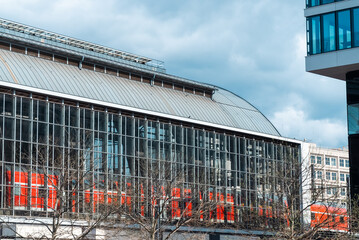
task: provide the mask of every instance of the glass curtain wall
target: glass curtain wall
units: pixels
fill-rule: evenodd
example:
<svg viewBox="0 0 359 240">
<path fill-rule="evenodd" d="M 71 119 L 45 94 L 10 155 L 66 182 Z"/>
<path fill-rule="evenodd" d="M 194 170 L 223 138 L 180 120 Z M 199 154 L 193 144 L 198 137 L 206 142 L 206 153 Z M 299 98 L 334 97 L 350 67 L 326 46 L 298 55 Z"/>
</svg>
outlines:
<svg viewBox="0 0 359 240">
<path fill-rule="evenodd" d="M 326 4 L 330 3 L 344 1 L 342 0 L 307 0 L 306 2 L 306 6 L 309 7 L 320 6 L 318 5 Z"/>
<path fill-rule="evenodd" d="M 357 7 L 355 10 L 354 8 L 352 12 L 353 20 L 353 45 L 354 47 L 358 47 L 359 45 L 359 10 Z"/>
<path fill-rule="evenodd" d="M 315 54 L 321 53 L 321 33 L 320 31 L 321 27 L 320 16 L 316 16 L 311 18 L 310 27 L 311 31 L 310 32 L 310 53 L 311 51 L 314 55 Z"/>
<path fill-rule="evenodd" d="M 350 14 L 350 10 L 345 10 L 347 11 L 342 11 L 338 12 L 337 17 L 338 15 L 338 49 L 342 49 L 351 48 L 351 27 Z"/>
<path fill-rule="evenodd" d="M 81 107 L 76 103 L 72 105 L 64 104 L 61 100 L 53 102 L 46 98 L 39 99 L 7 94 L 0 94 L 0 147 L 1 172 L 0 193 L 0 214 L 26 216 L 50 216 L 59 206 L 58 200 L 60 194 L 58 186 L 63 186 L 64 191 L 60 197 L 67 200 L 60 205 L 66 205 L 69 212 L 81 216 L 81 214 L 91 215 L 99 211 L 101 203 L 115 202 L 115 196 L 120 196 L 120 203 L 129 205 L 132 209 L 141 209 L 141 214 L 145 216 L 152 213 L 143 199 L 146 192 L 157 191 L 154 187 L 146 184 L 154 182 L 159 179 L 171 179 L 179 183 L 171 190 L 181 199 L 197 198 L 204 199 L 206 190 L 211 200 L 216 196 L 224 202 L 232 204 L 233 208 L 224 213 L 217 209 L 215 216 L 208 216 L 215 222 L 245 223 L 256 227 L 259 216 L 273 218 L 267 225 L 276 220 L 274 214 L 266 215 L 277 207 L 279 201 L 284 207 L 285 199 L 283 193 L 277 190 L 283 181 L 289 180 L 294 170 L 282 175 L 277 172 L 281 169 L 292 169 L 291 165 L 299 161 L 299 147 L 269 141 L 259 140 L 222 133 L 167 123 L 140 117 L 122 115 L 118 112 L 96 110 L 92 108 Z M 181 211 L 182 204 L 170 206 L 172 212 L 163 217 L 174 217 Z M 133 198 L 137 193 L 137 200 L 130 198 Z"/>
<path fill-rule="evenodd" d="M 353 8 L 355 9 L 350 9 L 307 18 L 307 47 L 308 55 L 317 54 L 324 52 L 346 49 L 359 46 L 359 8 Z"/>
<path fill-rule="evenodd" d="M 335 14 L 333 13 L 329 13 L 331 14 L 326 14 L 322 16 L 323 28 L 323 50 L 324 52 L 333 51 L 335 50 L 336 43 L 335 40 Z M 314 29 L 316 33 L 316 34 L 320 34 L 320 30 Z"/>
</svg>

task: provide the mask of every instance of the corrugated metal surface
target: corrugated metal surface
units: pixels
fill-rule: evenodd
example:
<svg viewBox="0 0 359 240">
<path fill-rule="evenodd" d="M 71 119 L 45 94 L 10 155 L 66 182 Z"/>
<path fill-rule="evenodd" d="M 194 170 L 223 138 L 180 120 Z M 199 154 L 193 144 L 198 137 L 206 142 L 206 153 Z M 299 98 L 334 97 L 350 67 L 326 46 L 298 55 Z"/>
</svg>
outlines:
<svg viewBox="0 0 359 240">
<path fill-rule="evenodd" d="M 226 126 L 258 132 L 279 136 L 278 132 L 270 122 L 255 108 L 243 99 L 230 92 L 220 88 L 215 93 L 212 100 L 208 98 L 142 83 L 84 69 L 80 70 L 76 67 L 3 50 L 0 50 L 0 54 L 6 63 L 0 60 L 0 80 L 15 83 L 5 64 L 9 66 L 19 84 L 40 89 L 82 97 L 146 110 L 218 124 Z"/>
</svg>

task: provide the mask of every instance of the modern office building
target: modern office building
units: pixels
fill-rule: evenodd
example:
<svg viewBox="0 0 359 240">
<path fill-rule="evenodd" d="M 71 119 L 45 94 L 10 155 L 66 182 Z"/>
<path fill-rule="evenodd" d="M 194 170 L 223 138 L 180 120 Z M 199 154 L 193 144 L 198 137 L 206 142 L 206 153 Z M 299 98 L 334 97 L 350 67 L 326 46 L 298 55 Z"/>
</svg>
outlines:
<svg viewBox="0 0 359 240">
<path fill-rule="evenodd" d="M 322 202 L 329 200 L 328 205 L 335 205 L 346 209 L 347 199 L 347 182 L 349 179 L 349 155 L 347 149 L 332 149 L 319 147 L 315 144 L 311 144 L 309 150 L 310 148 L 310 163 L 313 167 L 313 178 L 314 184 L 316 188 L 321 188 L 325 189 L 322 196 L 318 200 Z M 336 202 L 332 204 L 333 201 L 337 201 Z M 332 198 L 333 195 L 336 198 Z"/>
<path fill-rule="evenodd" d="M 310 194 L 311 202 L 315 204 L 310 205 L 311 215 L 311 222 L 312 226 L 316 225 L 320 225 L 322 230 L 335 230 L 344 231 L 348 230 L 347 210 L 348 196 L 349 168 L 349 156 L 348 149 L 344 148 L 336 149 L 322 148 L 313 143 L 309 143 L 308 150 L 308 158 L 306 158 L 310 167 L 311 185 L 312 193 Z"/>
<path fill-rule="evenodd" d="M 359 194 L 359 95 L 359 0 L 353 0 L 329 1 L 321 0 L 307 0 L 307 7 L 305 10 L 305 14 L 307 26 L 307 46 L 306 71 L 336 79 L 346 81 L 347 99 L 348 136 L 349 146 L 350 172 L 350 187 L 352 196 Z"/>
<path fill-rule="evenodd" d="M 21 216 L 27 219 L 52 217 L 59 207 L 66 207 L 69 216 L 90 216 L 99 212 L 99 203 L 114 201 L 112 196 L 121 195 L 121 202 L 144 217 L 154 213 L 148 207 L 151 203 L 142 201 L 146 191 L 152 193 L 159 190 L 144 184 L 155 181 L 152 176 L 162 177 L 173 171 L 181 174 L 178 180 L 182 185 L 172 189 L 179 202 L 168 206 L 170 212 L 162 218 L 176 218 L 187 204 L 179 203 L 194 198 L 204 202 L 206 191 L 210 200 L 216 198 L 232 206 L 225 212 L 220 206 L 209 215 L 211 223 L 217 223 L 217 234 L 230 223 L 232 230 L 223 230 L 227 233 L 239 233 L 243 230 L 267 228 L 278 220 L 272 209 L 284 204 L 285 197 L 278 189 L 281 182 L 291 178 L 292 171 L 279 177 L 276 170 L 300 161 L 301 142 L 282 137 L 264 115 L 244 99 L 225 89 L 167 74 L 162 62 L 54 33 L 6 20 L 0 18 L 0 215 L 7 216 L 10 222 L 19 223 L 16 219 Z M 67 176 L 67 182 L 60 197 L 57 188 L 62 182 L 59 176 Z M 138 194 L 137 200 L 126 197 L 129 192 Z M 258 221 L 259 217 L 268 219 L 264 225 Z M 151 175 L 151 169 L 157 169 L 158 173 Z M 59 203 L 59 197 L 68 200 Z M 83 186 L 74 191 L 74 186 Z"/>
</svg>

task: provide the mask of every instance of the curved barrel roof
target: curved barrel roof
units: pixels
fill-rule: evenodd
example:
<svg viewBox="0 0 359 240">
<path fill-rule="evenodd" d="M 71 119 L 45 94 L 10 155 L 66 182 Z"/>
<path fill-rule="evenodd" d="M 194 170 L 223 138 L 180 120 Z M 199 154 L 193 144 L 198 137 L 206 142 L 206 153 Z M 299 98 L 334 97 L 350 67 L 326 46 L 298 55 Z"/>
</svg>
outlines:
<svg viewBox="0 0 359 240">
<path fill-rule="evenodd" d="M 0 81 L 12 83 L 48 91 L 59 93 L 126 106 L 138 109 L 139 111 L 144 110 L 171 115 L 175 117 L 187 118 L 220 125 L 278 136 L 280 136 L 280 134 L 266 117 L 248 102 L 234 94 L 224 89 L 218 88 L 211 99 L 206 97 L 147 84 L 85 69 L 81 70 L 77 67 L 5 50 L 0 50 Z"/>
</svg>

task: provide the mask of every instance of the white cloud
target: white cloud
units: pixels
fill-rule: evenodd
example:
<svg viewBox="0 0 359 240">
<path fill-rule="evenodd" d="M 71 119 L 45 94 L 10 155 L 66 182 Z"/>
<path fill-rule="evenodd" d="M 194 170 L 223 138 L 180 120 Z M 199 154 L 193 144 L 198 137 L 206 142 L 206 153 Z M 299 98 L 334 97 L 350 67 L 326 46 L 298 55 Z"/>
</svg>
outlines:
<svg viewBox="0 0 359 240">
<path fill-rule="evenodd" d="M 165 61 L 165 66 L 169 73 L 198 81 L 210 83 L 229 89 L 249 101 L 275 122 L 280 131 L 284 135 L 297 138 L 309 138 L 319 143 L 332 146 L 341 145 L 346 141 L 346 130 L 342 134 L 330 128 L 341 129 L 345 128 L 345 83 L 305 72 L 304 58 L 306 54 L 305 21 L 303 14 L 304 1 L 257 0 L 254 5 L 252 0 L 200 1 L 174 1 L 104 0 L 100 1 L 72 0 L 57 0 L 53 1 L 37 0 L 0 0 L 0 16 L 5 18 L 103 45 Z M 299 123 L 294 125 L 293 119 Z M 317 131 L 320 127 L 325 129 Z M 329 134 L 336 135 L 331 138 Z"/>
<path fill-rule="evenodd" d="M 271 120 L 272 123 L 276 126 L 278 130 L 283 136 L 296 138 L 301 140 L 306 139 L 311 142 L 317 143 L 319 146 L 328 147 L 333 147 L 347 146 L 347 142 L 343 140 L 347 137 L 346 123 L 337 121 L 330 119 L 310 119 L 307 115 L 303 109 L 297 108 L 291 106 L 285 108 L 282 110 L 275 113 Z"/>
</svg>

